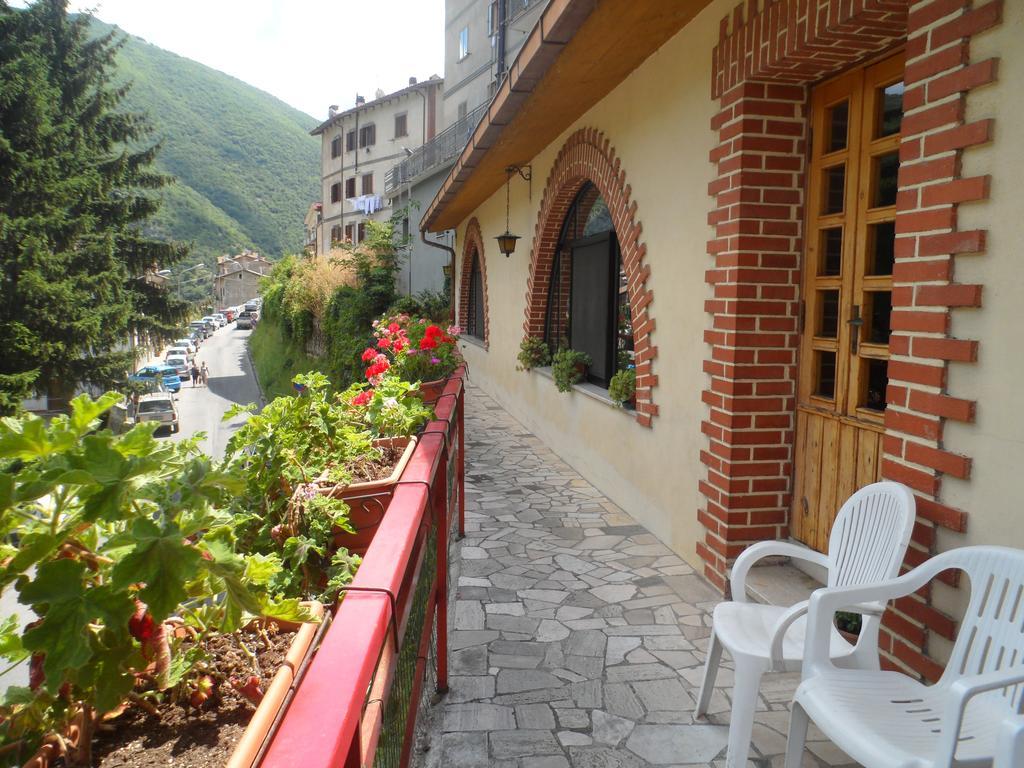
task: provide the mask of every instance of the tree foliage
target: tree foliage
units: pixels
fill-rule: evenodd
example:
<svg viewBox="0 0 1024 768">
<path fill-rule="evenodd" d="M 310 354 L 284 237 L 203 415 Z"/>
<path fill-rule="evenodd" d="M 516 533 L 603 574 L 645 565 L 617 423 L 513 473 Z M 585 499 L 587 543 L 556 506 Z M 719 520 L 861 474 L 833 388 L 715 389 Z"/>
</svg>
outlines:
<svg viewBox="0 0 1024 768">
<path fill-rule="evenodd" d="M 120 44 L 112 35 L 89 39 L 87 17 L 68 18 L 65 0 L 40 0 L 22 12 L 0 0 L 0 179 L 0 335 L 6 346 L 0 361 L 0 408 L 6 409 L 29 393 L 33 381 L 37 390 L 63 394 L 80 382 L 105 387 L 120 379 L 132 360 L 124 344 L 131 329 L 169 336 L 184 309 L 170 295 L 145 279 L 146 273 L 178 261 L 187 254 L 184 246 L 146 237 L 141 228 L 159 207 L 159 191 L 171 179 L 151 169 L 159 147 L 147 140 L 150 130 L 145 118 L 122 108 L 128 87 L 114 84 L 114 58 Z"/>
</svg>

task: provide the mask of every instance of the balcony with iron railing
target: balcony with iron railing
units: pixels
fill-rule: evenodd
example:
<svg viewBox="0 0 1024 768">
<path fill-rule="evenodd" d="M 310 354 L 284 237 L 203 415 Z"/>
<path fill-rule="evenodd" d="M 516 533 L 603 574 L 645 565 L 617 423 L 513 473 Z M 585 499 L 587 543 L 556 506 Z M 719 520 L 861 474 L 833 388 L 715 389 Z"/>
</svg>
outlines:
<svg viewBox="0 0 1024 768">
<path fill-rule="evenodd" d="M 439 133 L 430 141 L 417 148 L 403 161 L 389 170 L 385 176 L 385 195 L 394 196 L 405 185 L 410 183 L 441 168 L 455 159 L 466 145 L 488 105 L 486 103 L 469 112 L 455 123 Z"/>
</svg>

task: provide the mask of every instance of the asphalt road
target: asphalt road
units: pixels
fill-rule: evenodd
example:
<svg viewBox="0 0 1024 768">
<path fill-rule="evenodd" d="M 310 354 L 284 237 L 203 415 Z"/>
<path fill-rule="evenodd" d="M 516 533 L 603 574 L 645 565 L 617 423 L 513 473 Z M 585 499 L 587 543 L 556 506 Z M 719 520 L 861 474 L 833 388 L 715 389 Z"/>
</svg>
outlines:
<svg viewBox="0 0 1024 768">
<path fill-rule="evenodd" d="M 201 365 L 205 360 L 210 372 L 208 386 L 193 386 L 190 380 L 185 382 L 177 396 L 180 429 L 177 434 L 170 435 L 167 439 L 180 440 L 202 431 L 206 435 L 200 444 L 205 453 L 216 459 L 222 459 L 228 439 L 247 417 L 243 414 L 227 422 L 222 421 L 223 414 L 235 404 L 260 403 L 260 392 L 246 350 L 247 340 L 252 332 L 248 330 L 237 330 L 233 323 L 220 329 L 202 343 L 197 353 L 197 363 Z"/>
</svg>

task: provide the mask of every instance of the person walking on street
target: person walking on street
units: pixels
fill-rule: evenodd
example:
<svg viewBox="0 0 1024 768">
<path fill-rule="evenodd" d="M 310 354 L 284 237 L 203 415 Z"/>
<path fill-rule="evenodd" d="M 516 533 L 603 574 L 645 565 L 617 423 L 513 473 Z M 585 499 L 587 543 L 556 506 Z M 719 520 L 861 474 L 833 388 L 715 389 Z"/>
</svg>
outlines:
<svg viewBox="0 0 1024 768">
<path fill-rule="evenodd" d="M 205 361 L 202 364 L 200 373 L 203 386 L 208 386 L 209 374 L 209 370 Z"/>
<path fill-rule="evenodd" d="M 192 386 L 195 387 L 199 379 L 200 373 L 200 369 L 194 361 L 190 370 L 190 374 L 192 382 Z"/>
</svg>

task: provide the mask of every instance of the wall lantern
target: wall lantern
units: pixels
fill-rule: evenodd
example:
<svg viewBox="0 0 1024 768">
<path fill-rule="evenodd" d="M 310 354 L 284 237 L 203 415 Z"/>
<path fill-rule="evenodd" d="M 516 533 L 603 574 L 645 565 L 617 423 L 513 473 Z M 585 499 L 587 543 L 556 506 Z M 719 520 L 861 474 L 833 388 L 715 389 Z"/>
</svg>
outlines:
<svg viewBox="0 0 1024 768">
<path fill-rule="evenodd" d="M 495 238 L 498 242 L 498 246 L 501 253 L 508 257 L 515 251 L 517 241 L 521 237 L 511 233 L 509 227 L 510 195 L 510 182 L 512 175 L 517 174 L 529 183 L 532 179 L 532 170 L 530 165 L 525 166 L 510 166 L 505 168 L 506 176 L 506 228 L 505 232 Z"/>
<path fill-rule="evenodd" d="M 449 263 L 445 263 L 442 267 L 442 271 L 445 279 L 450 279 L 452 272 L 452 265 Z"/>
</svg>

